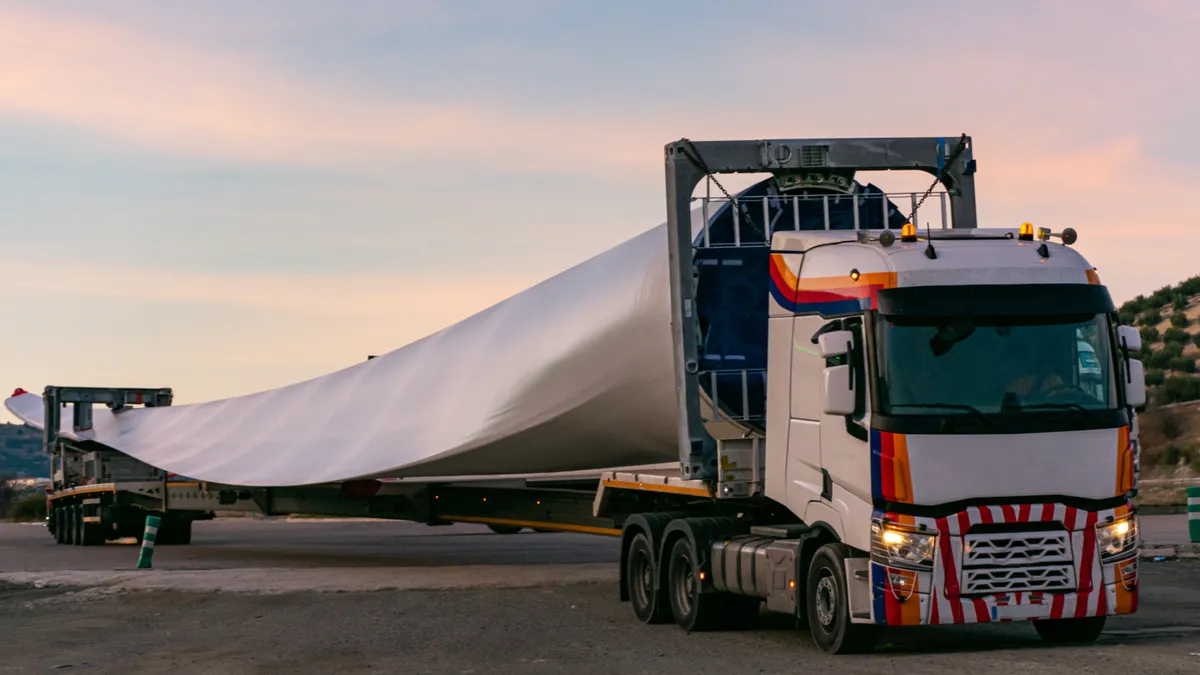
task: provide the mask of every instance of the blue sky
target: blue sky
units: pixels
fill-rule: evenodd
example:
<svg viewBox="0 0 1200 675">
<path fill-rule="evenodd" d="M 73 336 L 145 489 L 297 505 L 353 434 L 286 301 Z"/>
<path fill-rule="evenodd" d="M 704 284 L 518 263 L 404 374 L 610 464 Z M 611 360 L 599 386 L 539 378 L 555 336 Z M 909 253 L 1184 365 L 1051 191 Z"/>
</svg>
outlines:
<svg viewBox="0 0 1200 675">
<path fill-rule="evenodd" d="M 559 0 L 422 2 L 89 2 L 7 3 L 0 12 L 0 144 L 0 301 L 17 322 L 0 334 L 0 371 L 11 388 L 60 383 L 174 386 L 179 403 L 225 397 L 306 379 L 410 342 L 633 236 L 664 219 L 661 146 L 674 139 L 969 134 L 975 137 L 981 218 L 986 225 L 1076 227 L 1080 244 L 1119 301 L 1198 273 L 1196 187 L 1200 173 L 1199 4 L 1161 0 L 1035 3 L 593 2 Z"/>
</svg>

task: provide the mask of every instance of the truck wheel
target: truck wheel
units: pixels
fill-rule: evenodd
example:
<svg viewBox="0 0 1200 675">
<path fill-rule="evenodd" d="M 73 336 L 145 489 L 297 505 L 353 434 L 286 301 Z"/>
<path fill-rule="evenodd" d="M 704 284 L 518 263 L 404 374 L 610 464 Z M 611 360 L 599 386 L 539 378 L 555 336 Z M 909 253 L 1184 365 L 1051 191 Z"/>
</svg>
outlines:
<svg viewBox="0 0 1200 675">
<path fill-rule="evenodd" d="M 489 524 L 487 527 L 496 534 L 515 534 L 520 532 L 524 528 L 517 526 L 512 526 L 493 524 Z"/>
<path fill-rule="evenodd" d="M 65 509 L 62 507 L 54 507 L 53 516 L 55 524 L 54 535 L 57 544 L 62 545 L 67 543 L 67 530 L 65 514 Z"/>
<path fill-rule="evenodd" d="M 1034 627 L 1038 634 L 1044 641 L 1052 643 L 1092 643 L 1098 638 L 1106 623 L 1107 616 L 1097 616 L 1052 620 L 1034 620 Z"/>
<path fill-rule="evenodd" d="M 669 594 L 665 583 L 657 592 L 654 586 L 654 567 L 652 549 L 648 536 L 644 533 L 638 533 L 632 540 L 625 559 L 626 569 L 625 579 L 630 603 L 638 619 L 649 624 L 659 624 L 668 622 L 672 617 Z"/>
<path fill-rule="evenodd" d="M 82 518 L 83 516 L 83 508 L 79 505 L 74 505 L 69 507 L 69 516 L 72 541 L 71 543 L 76 546 L 82 546 L 84 542 L 84 531 Z"/>
<path fill-rule="evenodd" d="M 806 609 L 811 633 L 814 641 L 819 648 L 831 654 L 860 653 L 872 650 L 878 640 L 879 628 L 874 624 L 851 624 L 848 592 L 845 581 L 844 562 L 847 556 L 847 547 L 839 542 L 823 545 L 816 553 L 808 570 L 806 588 Z"/>
<path fill-rule="evenodd" d="M 690 538 L 685 536 L 678 539 L 672 548 L 669 558 L 669 594 L 672 613 L 678 625 L 688 631 L 700 631 L 713 630 L 721 625 L 723 619 L 722 610 L 726 596 L 713 593 L 701 593 L 702 583 L 696 573 L 698 559 Z"/>
<path fill-rule="evenodd" d="M 82 546 L 94 546 L 103 545 L 105 541 L 101 523 L 81 523 Z"/>
</svg>

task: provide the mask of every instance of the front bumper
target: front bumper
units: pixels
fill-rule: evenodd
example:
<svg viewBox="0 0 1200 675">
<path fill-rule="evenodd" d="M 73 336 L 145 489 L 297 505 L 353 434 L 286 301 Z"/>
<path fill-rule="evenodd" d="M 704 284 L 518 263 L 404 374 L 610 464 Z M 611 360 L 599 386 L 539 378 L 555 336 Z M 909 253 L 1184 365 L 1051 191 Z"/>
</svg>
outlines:
<svg viewBox="0 0 1200 675">
<path fill-rule="evenodd" d="M 891 568 L 874 560 L 870 563 L 871 623 L 895 626 L 978 623 L 1130 614 L 1136 611 L 1138 603 L 1137 550 L 1116 562 L 1102 563 L 1096 544 L 1095 525 L 1109 518 L 1119 518 L 1131 512 L 1129 505 L 1092 513 L 1060 504 L 1030 505 L 976 506 L 944 518 L 926 518 L 880 513 L 876 517 L 904 526 L 925 527 L 939 536 L 932 570 L 919 572 Z M 1070 587 L 1045 590 L 1022 588 L 1023 580 L 1010 581 L 1001 592 L 980 592 L 980 584 L 971 581 L 976 568 L 964 568 L 964 545 L 973 526 L 1009 525 L 1035 527 L 1040 523 L 1058 528 L 1071 552 L 1060 564 L 1070 576 Z M 1007 561 L 1007 566 L 990 569 L 1016 572 L 1011 576 L 1023 578 L 1022 570 L 1035 571 L 1052 565 L 1038 563 L 1025 567 L 1021 562 Z"/>
</svg>

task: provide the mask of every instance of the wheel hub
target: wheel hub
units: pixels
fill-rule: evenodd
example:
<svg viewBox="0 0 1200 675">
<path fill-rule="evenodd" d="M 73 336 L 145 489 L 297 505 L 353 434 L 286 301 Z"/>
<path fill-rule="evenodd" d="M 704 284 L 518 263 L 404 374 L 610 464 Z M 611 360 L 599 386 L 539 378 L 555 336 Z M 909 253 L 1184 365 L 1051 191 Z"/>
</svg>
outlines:
<svg viewBox="0 0 1200 675">
<path fill-rule="evenodd" d="M 822 627 L 828 628 L 833 624 L 837 605 L 837 590 L 833 578 L 829 575 L 824 575 L 817 584 L 815 603 L 815 607 L 818 620 Z"/>
</svg>

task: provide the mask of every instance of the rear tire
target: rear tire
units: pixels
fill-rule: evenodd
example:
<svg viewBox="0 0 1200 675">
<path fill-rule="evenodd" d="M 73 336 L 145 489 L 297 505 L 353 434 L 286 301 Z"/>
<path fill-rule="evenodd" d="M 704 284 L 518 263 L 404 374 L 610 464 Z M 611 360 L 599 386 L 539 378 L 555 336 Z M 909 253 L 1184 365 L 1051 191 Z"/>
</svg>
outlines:
<svg viewBox="0 0 1200 675">
<path fill-rule="evenodd" d="M 67 527 L 67 522 L 65 508 L 60 506 L 54 508 L 53 515 L 55 525 L 54 532 L 55 539 L 57 544 L 62 545 L 66 544 L 68 536 Z"/>
<path fill-rule="evenodd" d="M 672 618 L 668 584 L 664 583 L 656 590 L 654 581 L 655 571 L 652 546 L 646 533 L 639 533 L 634 536 L 626 555 L 625 566 L 626 590 L 635 614 L 639 620 L 649 624 L 660 624 L 669 622 Z"/>
<path fill-rule="evenodd" d="M 832 543 L 823 546 L 816 552 L 809 566 L 806 587 L 806 610 L 811 633 L 815 644 L 823 651 L 833 654 L 862 653 L 872 650 L 877 642 L 880 628 L 873 624 L 856 624 L 851 622 L 848 591 L 844 572 L 848 549 L 844 544 Z"/>
<path fill-rule="evenodd" d="M 1034 627 L 1038 634 L 1044 641 L 1052 643 L 1090 643 L 1095 641 L 1101 633 L 1106 623 L 1107 616 L 1043 620 L 1034 620 Z"/>
<path fill-rule="evenodd" d="M 702 593 L 702 584 L 697 574 L 697 556 L 690 538 L 685 536 L 678 539 L 673 546 L 669 555 L 669 594 L 672 613 L 677 624 L 687 631 L 704 631 L 716 629 L 722 625 L 724 617 L 722 613 L 726 597 L 715 593 Z"/>
<path fill-rule="evenodd" d="M 72 537 L 72 544 L 76 546 L 81 546 L 84 544 L 83 509 L 81 505 L 74 505 L 69 508 Z"/>
</svg>

